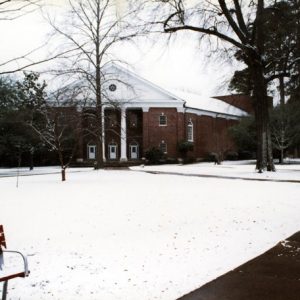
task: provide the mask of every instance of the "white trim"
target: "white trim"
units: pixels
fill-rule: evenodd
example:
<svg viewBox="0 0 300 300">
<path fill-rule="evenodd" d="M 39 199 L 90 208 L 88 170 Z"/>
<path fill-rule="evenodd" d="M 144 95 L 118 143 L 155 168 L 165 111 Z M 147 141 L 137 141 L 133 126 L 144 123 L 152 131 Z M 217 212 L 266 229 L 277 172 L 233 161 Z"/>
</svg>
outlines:
<svg viewBox="0 0 300 300">
<path fill-rule="evenodd" d="M 148 109 L 153 107 L 166 108 L 175 108 L 184 110 L 184 103 L 175 103 L 170 100 L 168 101 L 165 100 L 161 101 L 159 99 L 155 99 L 153 102 L 149 100 L 145 101 L 144 99 L 140 100 L 138 99 L 134 99 L 136 100 L 131 100 L 127 102 L 122 102 L 119 107 L 132 108 L 143 108 Z M 117 107 L 107 102 L 105 102 L 105 108 L 115 108 Z"/>
<path fill-rule="evenodd" d="M 101 109 L 101 117 L 102 125 L 101 123 L 102 131 L 102 150 L 103 162 L 106 162 L 105 149 L 105 106 L 102 106 Z"/>
<path fill-rule="evenodd" d="M 163 140 L 162 140 L 159 145 L 159 149 L 165 154 L 167 154 L 167 150 L 168 152 L 167 147 L 167 143 Z M 162 145 L 164 145 L 165 149 L 165 151 L 162 151 L 161 146 Z"/>
<path fill-rule="evenodd" d="M 87 158 L 90 160 L 95 160 L 96 158 L 96 149 L 97 149 L 95 144 L 88 144 L 87 147 Z M 93 151 L 90 150 L 93 149 Z M 92 154 L 94 155 L 91 155 Z M 91 157 L 92 156 L 94 157 Z"/>
<path fill-rule="evenodd" d="M 181 101 L 185 104 L 185 100 L 168 91 L 153 83 L 144 78 L 129 70 L 121 66 L 114 63 L 110 63 L 112 64 L 108 64 L 106 68 L 113 67 L 124 73 L 126 73 L 140 81 L 145 84 L 151 87 L 168 96 L 172 98 L 174 98 L 174 100 Z"/>
<path fill-rule="evenodd" d="M 190 142 L 194 142 L 194 128 L 193 123 L 190 119 L 187 125 L 187 141 Z M 191 130 L 191 140 L 189 137 L 189 130 Z"/>
<path fill-rule="evenodd" d="M 235 120 L 239 120 L 243 117 L 239 116 L 236 116 L 228 114 L 218 113 L 210 111 L 203 110 L 194 108 L 187 107 L 185 111 L 187 113 L 191 113 L 195 114 L 199 116 L 203 115 L 208 116 L 214 117 L 215 118 L 220 117 L 218 118 L 223 118 Z"/>
<path fill-rule="evenodd" d="M 139 145 L 136 143 L 132 143 L 129 145 L 129 149 L 130 159 L 135 160 L 139 158 Z M 132 156 L 132 152 L 133 154 L 132 149 L 134 147 L 136 147 L 136 151 L 135 154 L 136 152 L 136 156 L 134 159 Z"/>
<path fill-rule="evenodd" d="M 127 139 L 126 114 L 126 107 L 122 106 L 124 107 L 121 107 L 121 129 L 120 127 L 121 133 L 121 154 L 120 161 L 126 161 L 128 160 L 127 155 Z"/>
<path fill-rule="evenodd" d="M 168 119 L 166 115 L 162 112 L 159 116 L 159 126 L 162 127 L 167 126 L 168 123 Z M 165 118 L 165 122 L 163 125 L 161 122 L 161 117 L 164 117 Z"/>
<path fill-rule="evenodd" d="M 110 160 L 117 160 L 117 156 L 118 146 L 116 143 L 110 143 L 108 146 L 108 156 Z M 115 155 L 115 158 L 113 158 L 111 157 L 111 153 L 114 153 L 110 151 L 112 150 L 111 149 L 113 146 L 115 149 L 115 153 L 114 151 Z"/>
<path fill-rule="evenodd" d="M 183 107 L 177 107 L 177 112 L 180 113 L 184 113 L 185 112 L 185 108 Z"/>
</svg>

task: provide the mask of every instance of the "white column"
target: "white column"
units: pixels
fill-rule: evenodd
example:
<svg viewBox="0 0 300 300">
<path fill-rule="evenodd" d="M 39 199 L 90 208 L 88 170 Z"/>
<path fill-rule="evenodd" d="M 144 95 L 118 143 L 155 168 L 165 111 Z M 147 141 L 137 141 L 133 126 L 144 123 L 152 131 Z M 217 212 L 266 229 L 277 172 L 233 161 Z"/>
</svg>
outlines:
<svg viewBox="0 0 300 300">
<path fill-rule="evenodd" d="M 123 107 L 122 105 L 121 110 L 121 154 L 120 161 L 124 161 L 123 162 L 128 160 L 127 157 L 127 144 L 126 127 L 126 107 Z"/>
<path fill-rule="evenodd" d="M 101 118 L 102 124 L 101 129 L 102 127 L 102 133 L 101 131 L 102 137 L 102 150 L 103 158 L 103 162 L 106 162 L 105 149 L 105 108 L 106 107 L 102 106 L 101 113 L 102 117 Z"/>
</svg>

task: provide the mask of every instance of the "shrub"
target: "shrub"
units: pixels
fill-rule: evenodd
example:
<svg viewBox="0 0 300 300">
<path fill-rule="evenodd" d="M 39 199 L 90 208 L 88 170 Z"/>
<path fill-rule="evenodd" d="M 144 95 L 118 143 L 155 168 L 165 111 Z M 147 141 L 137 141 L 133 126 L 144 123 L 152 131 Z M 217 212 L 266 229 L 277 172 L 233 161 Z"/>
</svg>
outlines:
<svg viewBox="0 0 300 300">
<path fill-rule="evenodd" d="M 192 142 L 184 141 L 182 141 L 178 143 L 178 151 L 183 155 L 181 156 L 186 157 L 188 151 L 193 151 L 194 146 Z"/>
<path fill-rule="evenodd" d="M 250 151 L 240 151 L 238 155 L 238 158 L 241 160 L 245 160 L 254 159 L 255 157 L 255 151 L 254 153 Z"/>
<path fill-rule="evenodd" d="M 226 154 L 225 158 L 227 159 L 225 160 L 231 160 L 229 161 L 237 160 L 238 158 L 238 153 L 234 151 L 228 151 Z"/>
<path fill-rule="evenodd" d="M 145 157 L 149 164 L 157 164 L 162 163 L 164 154 L 161 150 L 155 147 L 152 147 L 152 148 L 147 151 L 146 150 Z"/>
<path fill-rule="evenodd" d="M 218 158 L 218 154 L 214 152 L 208 152 L 210 153 L 206 153 L 204 161 L 213 162 L 215 162 L 217 159 Z"/>
</svg>

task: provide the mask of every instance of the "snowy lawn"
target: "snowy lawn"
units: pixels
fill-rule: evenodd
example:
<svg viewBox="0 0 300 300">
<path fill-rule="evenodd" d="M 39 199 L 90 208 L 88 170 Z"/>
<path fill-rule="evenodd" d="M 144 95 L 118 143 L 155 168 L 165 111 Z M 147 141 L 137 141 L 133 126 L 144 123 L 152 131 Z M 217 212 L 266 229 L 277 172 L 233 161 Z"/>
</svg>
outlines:
<svg viewBox="0 0 300 300">
<path fill-rule="evenodd" d="M 201 163 L 182 165 L 166 165 L 148 166 L 144 166 L 131 167 L 132 170 L 143 171 L 176 173 L 200 175 L 217 176 L 236 178 L 255 179 L 263 179 L 300 181 L 300 161 L 295 160 L 296 164 L 292 164 L 276 165 L 276 172 L 266 172 L 259 174 L 255 169 L 255 161 L 225 161 L 220 165 L 216 165 L 213 163 Z"/>
<path fill-rule="evenodd" d="M 30 171 L 28 167 L 14 168 L 0 168 L 0 177 L 5 177 L 16 176 L 20 175 L 21 176 L 42 175 L 47 174 L 54 174 L 58 173 L 58 175 L 61 171 L 61 167 L 57 166 L 52 166 L 50 167 L 35 167 L 32 171 L 31 169 Z M 71 168 L 67 169 L 67 172 L 83 172 L 90 171 L 94 168 Z"/>
<path fill-rule="evenodd" d="M 10 249 L 17 249 L 28 254 L 31 275 L 25 279 L 15 279 L 9 282 L 9 299 L 36 300 L 48 299 L 143 300 L 152 299 L 173 300 L 232 269 L 267 250 L 279 241 L 300 230 L 300 184 L 294 183 L 267 182 L 161 175 L 157 175 L 131 171 L 87 171 L 69 173 L 66 182 L 61 183 L 59 174 L 20 177 L 17 189 L 15 177 L 1 178 L 0 223 L 4 225 L 8 245 Z"/>
</svg>

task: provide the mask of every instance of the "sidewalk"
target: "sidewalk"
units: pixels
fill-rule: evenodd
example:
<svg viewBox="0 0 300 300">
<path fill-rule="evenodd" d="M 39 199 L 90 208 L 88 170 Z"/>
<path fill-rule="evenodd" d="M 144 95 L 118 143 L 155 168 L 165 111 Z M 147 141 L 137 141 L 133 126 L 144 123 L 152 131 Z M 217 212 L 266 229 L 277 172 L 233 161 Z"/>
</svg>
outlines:
<svg viewBox="0 0 300 300">
<path fill-rule="evenodd" d="M 178 299 L 179 300 L 270 300 L 300 300 L 300 231 L 287 239 L 281 242 L 267 252 L 220 277 L 208 283 L 196 290 Z"/>
<path fill-rule="evenodd" d="M 289 183 L 300 183 L 300 164 L 276 165 L 276 172 L 268 172 L 258 173 L 255 169 L 255 163 L 240 161 L 236 162 L 226 161 L 219 165 L 215 165 L 212 163 L 198 163 L 187 165 L 159 165 L 130 167 L 131 170 L 136 171 L 140 171 L 153 174 L 175 175 L 197 177 L 211 178 L 228 179 L 232 180 L 233 179 L 256 181 L 284 182 Z"/>
<path fill-rule="evenodd" d="M 62 169 L 58 166 L 50 166 L 48 167 L 35 167 L 32 171 L 31 169 L 30 171 L 28 167 L 14 168 L 0 168 L 0 178 L 3 177 L 9 177 L 24 176 L 41 175 L 56 174 L 60 174 Z M 70 173 L 85 172 L 88 171 L 93 170 L 93 168 L 67 168 L 65 172 Z"/>
<path fill-rule="evenodd" d="M 229 179 L 236 179 L 252 181 L 266 181 L 277 182 L 296 183 L 300 183 L 300 180 L 286 179 L 258 178 L 241 177 L 237 176 L 225 176 L 219 175 L 199 174 L 192 174 L 194 173 L 189 174 L 177 172 L 173 172 L 155 171 L 146 171 L 148 170 L 143 171 L 139 170 L 134 170 L 137 171 L 143 172 L 151 174 L 174 175 L 184 176 L 197 177 L 210 178 Z"/>
</svg>

